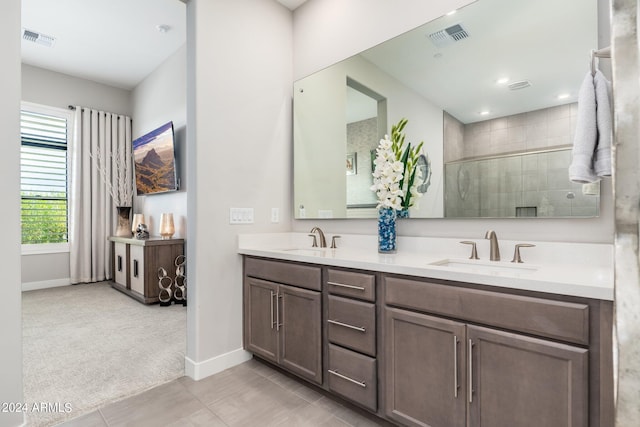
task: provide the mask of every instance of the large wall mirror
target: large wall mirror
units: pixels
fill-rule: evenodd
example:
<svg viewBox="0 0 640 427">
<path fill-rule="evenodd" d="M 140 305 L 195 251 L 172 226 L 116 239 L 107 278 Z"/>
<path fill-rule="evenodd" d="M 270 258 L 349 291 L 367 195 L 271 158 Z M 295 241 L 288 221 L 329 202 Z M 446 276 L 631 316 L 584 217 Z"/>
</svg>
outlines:
<svg viewBox="0 0 640 427">
<path fill-rule="evenodd" d="M 569 182 L 568 171 L 577 113 L 577 97 L 580 85 L 589 68 L 589 51 L 597 48 L 597 0 L 479 0 L 467 6 L 302 79 L 294 83 L 294 218 L 367 218 L 376 216 L 376 197 L 369 188 L 372 182 L 372 157 L 380 139 L 403 117 L 409 121 L 405 131 L 409 141 L 416 144 L 424 140 L 423 153 L 429 163 L 430 179 L 418 205 L 410 210 L 410 218 L 509 217 L 593 217 L 599 214 L 600 184 L 584 185 Z"/>
</svg>

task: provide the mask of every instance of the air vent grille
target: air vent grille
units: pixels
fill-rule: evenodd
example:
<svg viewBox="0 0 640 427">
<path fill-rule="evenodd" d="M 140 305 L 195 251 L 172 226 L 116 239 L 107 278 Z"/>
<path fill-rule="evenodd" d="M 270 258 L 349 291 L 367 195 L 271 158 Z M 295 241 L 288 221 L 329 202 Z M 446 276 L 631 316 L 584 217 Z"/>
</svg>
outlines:
<svg viewBox="0 0 640 427">
<path fill-rule="evenodd" d="M 29 41 L 49 47 L 53 47 L 56 41 L 55 37 L 50 36 L 27 29 L 23 29 L 23 36 L 22 34 L 23 39 Z"/>
<path fill-rule="evenodd" d="M 428 36 L 432 43 L 438 47 L 443 47 L 452 43 L 461 41 L 470 37 L 469 33 L 466 30 L 461 24 L 456 24 L 441 30 L 432 33 Z"/>
<path fill-rule="evenodd" d="M 507 86 L 510 90 L 518 90 L 530 87 L 531 86 L 531 82 L 527 80 L 522 80 L 524 81 L 520 81 L 514 82 L 512 83 Z"/>
</svg>

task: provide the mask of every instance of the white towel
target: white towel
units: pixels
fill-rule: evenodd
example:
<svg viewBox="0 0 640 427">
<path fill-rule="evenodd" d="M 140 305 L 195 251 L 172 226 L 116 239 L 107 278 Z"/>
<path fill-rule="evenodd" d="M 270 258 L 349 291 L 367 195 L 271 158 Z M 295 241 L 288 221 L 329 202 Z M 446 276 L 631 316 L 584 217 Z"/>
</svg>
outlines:
<svg viewBox="0 0 640 427">
<path fill-rule="evenodd" d="M 578 110 L 571 165 L 569 167 L 569 177 L 571 181 L 581 183 L 590 183 L 598 180 L 593 167 L 593 158 L 596 146 L 597 140 L 596 107 L 595 89 L 591 73 L 587 73 L 581 85 L 578 97 Z"/>
<path fill-rule="evenodd" d="M 594 168 L 595 172 L 598 177 L 611 176 L 612 164 L 611 154 L 612 136 L 612 120 L 611 97 L 611 84 L 598 69 L 595 74 L 594 79 L 596 106 L 596 118 L 598 137 L 594 160 Z"/>
</svg>

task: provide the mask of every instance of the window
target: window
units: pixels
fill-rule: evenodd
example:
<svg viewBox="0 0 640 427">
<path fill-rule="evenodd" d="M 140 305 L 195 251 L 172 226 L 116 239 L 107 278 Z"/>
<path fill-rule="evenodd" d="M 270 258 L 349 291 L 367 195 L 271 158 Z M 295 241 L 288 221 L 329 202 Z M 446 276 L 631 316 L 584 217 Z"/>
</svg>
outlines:
<svg viewBox="0 0 640 427">
<path fill-rule="evenodd" d="M 71 116 L 67 111 L 22 104 L 21 117 L 21 212 L 22 244 L 39 244 L 66 243 L 68 238 L 67 171 L 67 146 L 69 123 Z"/>
</svg>

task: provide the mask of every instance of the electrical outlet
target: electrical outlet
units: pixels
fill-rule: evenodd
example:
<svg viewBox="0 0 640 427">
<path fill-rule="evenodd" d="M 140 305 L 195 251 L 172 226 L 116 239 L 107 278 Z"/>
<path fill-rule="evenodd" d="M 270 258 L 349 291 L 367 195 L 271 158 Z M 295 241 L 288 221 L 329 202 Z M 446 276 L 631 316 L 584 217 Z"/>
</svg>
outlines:
<svg viewBox="0 0 640 427">
<path fill-rule="evenodd" d="M 271 222 L 274 223 L 279 223 L 280 220 L 279 215 L 279 208 L 272 208 L 271 211 Z"/>
<path fill-rule="evenodd" d="M 230 212 L 229 221 L 230 224 L 252 224 L 254 221 L 254 213 L 253 208 L 230 208 Z"/>
</svg>

